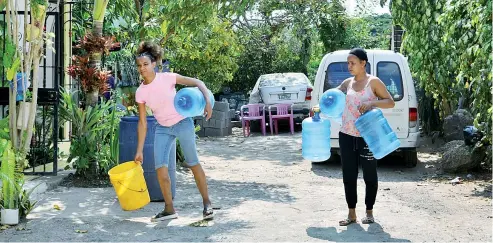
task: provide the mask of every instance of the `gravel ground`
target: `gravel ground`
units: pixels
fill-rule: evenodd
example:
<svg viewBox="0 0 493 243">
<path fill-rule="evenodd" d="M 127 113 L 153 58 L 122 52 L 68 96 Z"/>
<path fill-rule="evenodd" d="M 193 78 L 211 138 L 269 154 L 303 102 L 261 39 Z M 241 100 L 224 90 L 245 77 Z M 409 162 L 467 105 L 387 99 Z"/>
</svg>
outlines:
<svg viewBox="0 0 493 243">
<path fill-rule="evenodd" d="M 175 206 L 180 217 L 175 220 L 157 223 L 151 223 L 149 218 L 163 207 L 163 203 L 153 202 L 140 210 L 129 212 L 121 211 L 112 187 L 100 188 L 60 187 L 46 193 L 25 222 L 0 232 L 1 241 L 57 241 L 62 242 L 85 241 L 292 241 L 389 241 L 393 242 L 426 241 L 492 241 L 491 175 L 478 174 L 466 175 L 448 175 L 439 172 L 438 155 L 427 143 L 419 154 L 420 163 L 416 168 L 408 169 L 401 164 L 400 158 L 390 158 L 379 164 L 379 190 L 374 211 L 377 222 L 371 225 L 353 224 L 347 227 L 338 226 L 338 222 L 347 215 L 340 165 L 336 163 L 313 164 L 301 158 L 301 133 L 265 137 L 257 135 L 247 138 L 242 137 L 240 129 L 235 128 L 232 136 L 221 138 L 201 138 L 198 142 L 199 154 L 208 179 L 210 194 L 215 207 L 219 208 L 213 221 L 201 221 L 201 199 L 191 174 L 187 169 L 179 172 Z M 364 183 L 360 172 L 357 213 L 360 220 L 364 215 Z M 449 183 L 457 176 L 465 179 L 459 184 Z"/>
</svg>

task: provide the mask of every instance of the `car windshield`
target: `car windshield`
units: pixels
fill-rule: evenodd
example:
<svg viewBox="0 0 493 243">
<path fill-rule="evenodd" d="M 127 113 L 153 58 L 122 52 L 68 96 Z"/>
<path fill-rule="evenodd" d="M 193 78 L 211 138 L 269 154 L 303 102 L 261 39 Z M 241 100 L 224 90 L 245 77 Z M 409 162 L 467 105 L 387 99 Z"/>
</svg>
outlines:
<svg viewBox="0 0 493 243">
<path fill-rule="evenodd" d="M 376 76 L 380 78 L 386 86 L 387 89 L 396 102 L 403 98 L 403 85 L 401 72 L 398 64 L 391 62 L 378 62 L 377 67 L 377 74 Z M 337 87 L 346 79 L 352 76 L 349 72 L 346 62 L 335 62 L 337 63 L 332 63 L 328 66 L 326 78 L 324 84 L 324 92 L 328 89 Z M 366 67 L 367 73 L 370 73 L 371 67 L 369 63 Z"/>
<path fill-rule="evenodd" d="M 349 71 L 347 62 L 335 62 L 337 63 L 332 63 L 328 66 L 324 86 L 324 92 L 328 89 L 334 88 L 339 86 L 344 80 L 352 76 Z M 367 73 L 371 73 L 371 66 L 369 62 L 366 66 L 366 69 Z"/>
</svg>

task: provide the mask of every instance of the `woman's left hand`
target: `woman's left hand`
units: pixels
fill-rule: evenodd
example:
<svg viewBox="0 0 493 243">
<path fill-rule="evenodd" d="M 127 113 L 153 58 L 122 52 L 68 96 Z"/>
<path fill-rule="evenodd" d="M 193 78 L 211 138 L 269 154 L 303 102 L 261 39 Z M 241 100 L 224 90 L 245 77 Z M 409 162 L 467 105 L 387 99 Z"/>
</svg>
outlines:
<svg viewBox="0 0 493 243">
<path fill-rule="evenodd" d="M 206 115 L 206 120 L 209 120 L 211 118 L 212 114 L 212 106 L 210 102 L 207 102 L 206 105 L 204 112 L 204 115 Z"/>
<path fill-rule="evenodd" d="M 370 101 L 366 101 L 368 102 L 363 102 L 359 107 L 360 114 L 361 112 L 362 114 L 369 110 L 371 110 L 374 106 L 372 102 Z"/>
</svg>

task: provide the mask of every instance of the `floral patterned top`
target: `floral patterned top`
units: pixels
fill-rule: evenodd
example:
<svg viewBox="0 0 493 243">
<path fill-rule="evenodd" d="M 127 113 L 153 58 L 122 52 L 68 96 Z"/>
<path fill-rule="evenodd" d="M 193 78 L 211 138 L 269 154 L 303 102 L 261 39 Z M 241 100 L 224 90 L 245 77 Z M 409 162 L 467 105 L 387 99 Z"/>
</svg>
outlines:
<svg viewBox="0 0 493 243">
<path fill-rule="evenodd" d="M 358 107 L 364 102 L 377 100 L 377 96 L 374 93 L 370 85 L 370 81 L 368 80 L 367 84 L 362 90 L 358 92 L 351 88 L 354 81 L 354 77 L 349 83 L 347 88 L 346 99 L 346 103 L 344 111 L 343 110 L 341 132 L 349 135 L 357 137 L 361 137 L 360 132 L 356 129 L 355 125 L 355 121 L 359 118 L 360 114 Z"/>
</svg>

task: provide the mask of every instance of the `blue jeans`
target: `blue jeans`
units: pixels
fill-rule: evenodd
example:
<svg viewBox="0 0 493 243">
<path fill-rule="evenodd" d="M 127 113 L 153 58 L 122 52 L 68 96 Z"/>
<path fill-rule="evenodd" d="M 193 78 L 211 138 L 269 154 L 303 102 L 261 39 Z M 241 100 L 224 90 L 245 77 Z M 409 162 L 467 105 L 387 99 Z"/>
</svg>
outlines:
<svg viewBox="0 0 493 243">
<path fill-rule="evenodd" d="M 191 167 L 199 164 L 199 161 L 196 147 L 195 132 L 195 127 L 192 118 L 186 118 L 171 127 L 166 127 L 159 124 L 156 125 L 154 144 L 155 169 L 165 166 L 168 168 L 171 156 L 176 156 L 171 154 L 172 148 L 176 139 L 178 139 L 185 158 L 185 163 Z"/>
</svg>

